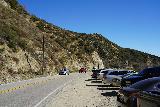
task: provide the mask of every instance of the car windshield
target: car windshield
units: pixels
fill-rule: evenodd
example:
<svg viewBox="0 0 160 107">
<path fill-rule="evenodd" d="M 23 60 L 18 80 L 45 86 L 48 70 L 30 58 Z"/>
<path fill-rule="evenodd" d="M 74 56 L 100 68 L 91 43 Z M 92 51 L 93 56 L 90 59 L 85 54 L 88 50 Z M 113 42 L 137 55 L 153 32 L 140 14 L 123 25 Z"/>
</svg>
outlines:
<svg viewBox="0 0 160 107">
<path fill-rule="evenodd" d="M 128 71 L 114 71 L 109 74 L 110 75 L 123 75 L 128 73 Z"/>
<path fill-rule="evenodd" d="M 118 73 L 117 72 L 119 71 L 113 71 L 108 74 L 110 75 L 117 75 Z"/>
<path fill-rule="evenodd" d="M 123 75 L 123 78 L 128 78 L 126 77 L 135 76 L 139 74 L 137 73 L 129 73 L 131 74 L 127 74 Z"/>
<path fill-rule="evenodd" d="M 140 75 L 144 75 L 146 70 L 147 69 L 145 69 L 141 71 L 137 74 Z"/>
<path fill-rule="evenodd" d="M 129 73 L 129 71 L 119 71 L 119 74 L 122 75 Z"/>
<path fill-rule="evenodd" d="M 158 82 L 160 82 L 160 77 L 159 79 L 157 78 L 150 78 L 152 79 L 148 79 L 140 81 L 130 86 L 130 88 L 138 89 L 142 90 L 150 88 L 152 86 Z"/>
<path fill-rule="evenodd" d="M 102 71 L 101 73 L 107 73 L 108 71 L 107 69 L 106 71 Z"/>
<path fill-rule="evenodd" d="M 155 89 L 152 89 L 148 91 L 147 92 L 158 95 L 160 95 L 160 82 L 155 86 L 153 87 L 157 89 L 153 90 Z"/>
<path fill-rule="evenodd" d="M 157 86 L 157 87 L 160 91 L 160 82 Z"/>
</svg>

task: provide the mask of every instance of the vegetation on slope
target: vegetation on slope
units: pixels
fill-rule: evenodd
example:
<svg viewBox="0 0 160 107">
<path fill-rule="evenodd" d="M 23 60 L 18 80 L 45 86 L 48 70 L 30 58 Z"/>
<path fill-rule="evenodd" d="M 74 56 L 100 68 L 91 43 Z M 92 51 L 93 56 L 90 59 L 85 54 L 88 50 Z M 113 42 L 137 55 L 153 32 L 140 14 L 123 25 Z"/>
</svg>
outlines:
<svg viewBox="0 0 160 107">
<path fill-rule="evenodd" d="M 148 66 L 158 66 L 160 63 L 160 58 L 156 56 L 152 55 L 146 53 L 131 49 L 123 48 L 105 38 L 100 34 L 95 33 L 93 34 L 79 33 L 63 29 L 33 15 L 28 14 L 24 8 L 15 0 L 5 0 L 10 6 L 10 8 L 4 7 L 5 6 L 0 6 L 0 37 L 1 43 L 0 41 L 0 54 L 1 52 L 0 59 L 1 69 L 6 67 L 3 61 L 6 58 L 2 58 L 2 54 L 6 54 L 4 48 L 1 48 L 1 45 L 7 44 L 7 45 L 13 52 L 8 51 L 12 54 L 16 54 L 22 49 L 24 53 L 28 63 L 29 67 L 28 73 L 30 73 L 33 75 L 46 75 L 51 74 L 54 69 L 58 71 L 61 67 L 65 66 L 69 66 L 73 71 L 78 70 L 75 66 L 84 66 L 93 65 L 97 66 L 92 56 L 94 52 L 98 53 L 98 57 L 102 60 L 105 67 L 116 68 L 126 68 L 138 70 L 142 69 Z M 44 63 L 45 67 L 45 72 L 42 72 L 41 68 L 42 60 L 42 49 L 43 37 L 46 39 L 44 41 L 45 55 Z M 21 70 L 20 74 L 25 73 L 26 76 L 27 71 L 23 71 L 22 68 L 17 68 Z M 13 71 L 14 70 L 9 70 L 5 72 Z M 18 57 L 17 60 L 21 60 Z M 35 64 L 35 67 L 31 66 Z M 16 59 L 15 57 L 11 59 Z"/>
</svg>

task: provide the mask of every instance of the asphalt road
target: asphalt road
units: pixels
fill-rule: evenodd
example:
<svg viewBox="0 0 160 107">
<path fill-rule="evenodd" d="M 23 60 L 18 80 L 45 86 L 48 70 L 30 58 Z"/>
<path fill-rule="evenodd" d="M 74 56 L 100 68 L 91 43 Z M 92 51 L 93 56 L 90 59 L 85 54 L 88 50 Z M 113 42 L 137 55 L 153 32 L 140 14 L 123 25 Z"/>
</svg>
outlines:
<svg viewBox="0 0 160 107">
<path fill-rule="evenodd" d="M 66 75 L 62 76 L 56 75 L 52 77 L 45 77 L 28 80 L 22 81 L 19 82 L 2 85 L 0 85 L 0 107 L 45 107 L 45 106 L 49 101 L 55 97 L 55 96 L 63 87 L 76 79 L 77 76 L 84 76 L 77 73 L 72 73 L 74 74 Z"/>
</svg>

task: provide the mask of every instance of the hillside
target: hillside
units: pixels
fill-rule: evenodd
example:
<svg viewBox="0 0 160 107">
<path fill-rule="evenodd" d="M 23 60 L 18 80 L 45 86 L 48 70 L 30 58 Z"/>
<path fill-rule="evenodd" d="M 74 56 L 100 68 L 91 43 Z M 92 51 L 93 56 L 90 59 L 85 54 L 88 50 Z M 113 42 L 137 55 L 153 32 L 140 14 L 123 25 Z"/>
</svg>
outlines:
<svg viewBox="0 0 160 107">
<path fill-rule="evenodd" d="M 59 69 L 65 66 L 71 70 L 75 72 L 81 67 L 86 66 L 89 70 L 94 66 L 98 67 L 98 65 L 102 68 L 106 67 L 115 68 L 132 68 L 136 70 L 142 69 L 148 66 L 156 66 L 160 65 L 160 58 L 156 56 L 141 52 L 136 50 L 123 48 L 105 38 L 100 34 L 95 33 L 93 34 L 79 33 L 63 29 L 34 16 L 25 11 L 23 7 L 15 0 L 0 0 L 0 72 L 0 82 L 8 82 L 32 78 L 39 76 L 43 76 L 52 75 L 59 71 Z M 45 68 L 43 70 L 42 64 Z"/>
</svg>

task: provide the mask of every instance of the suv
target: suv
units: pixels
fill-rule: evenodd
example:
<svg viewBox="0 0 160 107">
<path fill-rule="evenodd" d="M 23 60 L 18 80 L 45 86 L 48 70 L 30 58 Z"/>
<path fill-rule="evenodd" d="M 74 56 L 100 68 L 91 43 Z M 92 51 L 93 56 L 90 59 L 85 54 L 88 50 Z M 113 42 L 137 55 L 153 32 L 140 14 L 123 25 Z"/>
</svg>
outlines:
<svg viewBox="0 0 160 107">
<path fill-rule="evenodd" d="M 160 67 L 155 67 L 151 68 L 147 68 L 139 72 L 138 74 L 129 76 L 128 77 L 124 77 L 121 81 L 121 85 L 122 87 L 131 85 L 132 84 L 139 81 L 150 78 L 155 77 L 159 77 L 160 75 Z"/>
</svg>

